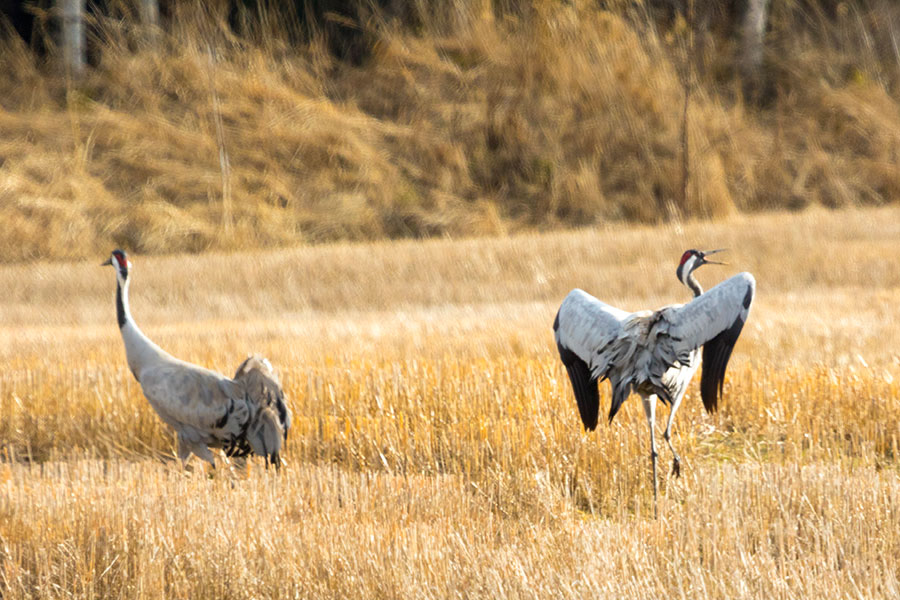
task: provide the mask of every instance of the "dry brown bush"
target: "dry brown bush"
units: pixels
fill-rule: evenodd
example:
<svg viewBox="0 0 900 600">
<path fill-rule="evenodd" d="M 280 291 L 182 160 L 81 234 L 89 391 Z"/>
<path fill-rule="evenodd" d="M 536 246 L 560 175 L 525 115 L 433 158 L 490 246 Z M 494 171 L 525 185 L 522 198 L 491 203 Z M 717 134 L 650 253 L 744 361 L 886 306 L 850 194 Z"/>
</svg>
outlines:
<svg viewBox="0 0 900 600">
<path fill-rule="evenodd" d="M 691 182 L 685 202 L 681 197 L 681 113 L 685 67 L 683 21 L 659 25 L 612 2 L 614 12 L 579 3 L 533 2 L 527 11 L 499 16 L 487 4 L 458 1 L 430 20 L 420 15 L 418 31 L 371 19 L 372 57 L 360 67 L 331 60 L 320 36 L 304 45 L 289 42 L 276 14 L 246 37 L 236 38 L 218 15 L 185 4 L 155 51 L 140 41 L 142 33 L 128 18 L 102 21 L 96 26 L 103 59 L 78 86 L 65 84 L 13 39 L 3 42 L 0 87 L 0 261 L 93 256 L 115 245 L 145 253 L 269 247 L 327 240 L 479 235 L 635 220 L 649 222 L 682 217 L 720 217 L 739 210 L 889 203 L 900 193 L 900 118 L 896 56 L 890 51 L 899 9 L 886 3 L 853 4 L 845 19 L 805 12 L 801 5 L 774 9 L 769 39 L 772 100 L 761 108 L 747 107 L 736 92 L 730 36 L 712 29 L 695 48 L 689 134 Z M 230 165 L 228 198 L 224 197 L 215 120 L 220 116 Z"/>
</svg>

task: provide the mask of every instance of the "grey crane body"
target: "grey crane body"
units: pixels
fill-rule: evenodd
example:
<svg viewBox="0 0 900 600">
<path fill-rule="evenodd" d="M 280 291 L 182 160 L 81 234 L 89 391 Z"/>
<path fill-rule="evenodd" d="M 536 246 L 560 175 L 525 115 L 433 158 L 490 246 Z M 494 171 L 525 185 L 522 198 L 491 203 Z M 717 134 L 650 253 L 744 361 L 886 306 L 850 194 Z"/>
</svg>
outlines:
<svg viewBox="0 0 900 600">
<path fill-rule="evenodd" d="M 279 468 L 281 462 L 280 453 L 290 427 L 291 416 L 276 375 L 267 360 L 258 356 L 250 356 L 239 367 L 233 379 L 208 369 L 177 359 L 160 348 L 141 331 L 132 319 L 128 302 L 128 289 L 131 264 L 124 253 L 117 249 L 106 264 L 116 267 L 118 285 L 116 299 L 118 321 L 125 348 L 127 363 L 151 406 L 164 422 L 176 431 L 178 442 L 178 456 L 184 462 L 193 454 L 215 466 L 215 460 L 210 448 L 223 448 L 228 455 L 242 457 L 251 453 L 260 455 Z"/>
<path fill-rule="evenodd" d="M 713 252 L 685 251 L 676 273 L 680 281 L 694 292 L 694 300 L 684 305 L 670 305 L 654 311 L 627 312 L 606 304 L 580 289 L 571 291 L 561 305 L 554 322 L 554 333 L 560 355 L 572 383 L 583 424 L 587 430 L 594 430 L 599 414 L 599 382 L 608 378 L 613 389 L 608 419 L 610 423 L 631 392 L 640 394 L 650 429 L 655 507 L 657 489 L 656 460 L 655 413 L 657 398 L 671 406 L 664 435 L 673 455 L 673 473 L 680 475 L 680 458 L 671 443 L 671 430 L 675 415 L 689 384 L 702 361 L 701 395 L 707 412 L 716 411 L 721 394 L 725 371 L 733 348 L 748 316 L 755 289 L 755 279 L 748 272 L 737 274 L 704 293 L 693 277 L 693 271 L 704 264 L 721 264 L 704 258 Z"/>
</svg>

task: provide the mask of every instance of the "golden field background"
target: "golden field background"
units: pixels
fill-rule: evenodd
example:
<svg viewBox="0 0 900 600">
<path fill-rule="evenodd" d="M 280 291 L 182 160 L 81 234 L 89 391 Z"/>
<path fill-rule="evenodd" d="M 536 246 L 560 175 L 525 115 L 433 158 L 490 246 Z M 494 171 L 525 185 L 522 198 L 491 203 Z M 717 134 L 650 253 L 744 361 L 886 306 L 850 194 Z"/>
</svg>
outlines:
<svg viewBox="0 0 900 600">
<path fill-rule="evenodd" d="M 181 3 L 152 48 L 133 14 L 134 2 L 110 2 L 112 16 L 92 20 L 90 43 L 100 58 L 81 83 L 70 84 L 14 39 L 0 40 L 0 263 L 41 258 L 86 259 L 118 246 L 147 254 L 282 247 L 321 241 L 490 235 L 622 222 L 654 223 L 784 208 L 891 204 L 900 196 L 899 5 L 888 1 L 772 3 L 766 42 L 766 82 L 761 105 L 744 102 L 735 65 L 735 38 L 715 19 L 703 32 L 699 11 L 695 47 L 688 58 L 685 19 L 656 17 L 643 2 L 583 2 L 458 0 L 411 5 L 417 27 L 398 25 L 375 11 L 364 24 L 369 56 L 360 66 L 336 61 L 316 31 L 299 42 L 291 37 L 292 15 L 278 13 L 278 3 L 265 3 L 241 36 L 227 26 L 225 2 Z M 692 90 L 688 122 L 690 185 L 682 198 L 682 111 L 686 81 Z"/>
<path fill-rule="evenodd" d="M 334 244 L 288 250 L 157 257 L 135 254 L 130 300 L 135 318 L 149 336 L 179 357 L 230 373 L 251 350 L 266 354 L 278 368 L 295 418 L 282 469 L 277 475 L 254 463 L 246 474 L 221 469 L 210 479 L 198 461 L 187 474 L 173 460 L 173 437 L 155 416 L 129 373 L 115 322 L 113 272 L 97 265 L 107 252 L 85 261 L 0 266 L 0 574 L 3 598 L 109 597 L 646 598 L 665 596 L 700 598 L 892 597 L 900 593 L 900 474 L 897 461 L 900 414 L 900 319 L 900 209 L 880 208 L 727 217 L 717 222 L 621 227 L 485 239 Z M 628 401 L 614 424 L 583 434 L 571 388 L 552 341 L 552 318 L 564 294 L 575 285 L 630 311 L 689 299 L 673 272 L 683 249 L 728 246 L 731 266 L 702 268 L 697 275 L 707 288 L 740 269 L 755 273 L 759 292 L 729 368 L 722 408 L 715 416 L 703 413 L 695 381 L 677 418 L 674 441 L 683 458 L 683 478 L 662 477 L 659 520 L 652 519 L 647 427 L 638 401 Z M 663 448 L 660 461 L 666 471 L 672 458 Z"/>
</svg>

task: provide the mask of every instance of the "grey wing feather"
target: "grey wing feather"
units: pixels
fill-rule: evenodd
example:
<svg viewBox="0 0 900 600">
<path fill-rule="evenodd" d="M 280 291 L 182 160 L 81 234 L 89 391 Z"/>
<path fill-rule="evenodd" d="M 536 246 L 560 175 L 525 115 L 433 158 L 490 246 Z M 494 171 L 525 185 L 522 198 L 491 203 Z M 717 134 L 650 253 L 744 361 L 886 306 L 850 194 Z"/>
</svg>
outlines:
<svg viewBox="0 0 900 600">
<path fill-rule="evenodd" d="M 755 291 L 755 280 L 751 274 L 744 272 L 727 279 L 685 305 L 666 309 L 665 319 L 668 323 L 666 343 L 657 343 L 656 354 L 661 360 L 670 360 L 673 354 L 678 361 L 685 363 L 691 352 L 702 346 L 703 350 L 701 394 L 706 411 L 712 412 L 716 411 L 721 394 L 725 371 L 734 346 L 747 319 Z"/>
<path fill-rule="evenodd" d="M 140 382 L 144 393 L 165 420 L 177 428 L 186 425 L 201 431 L 210 431 L 218 428 L 217 424 L 225 413 L 241 398 L 240 390 L 231 380 L 215 372 L 178 361 L 171 361 L 143 371 Z"/>
<path fill-rule="evenodd" d="M 566 368 L 573 387 L 583 424 L 588 431 L 596 428 L 599 412 L 599 396 L 598 383 L 607 377 L 614 357 L 613 343 L 622 332 L 622 322 L 630 314 L 602 302 L 580 289 L 574 289 L 567 296 L 561 305 L 554 322 L 555 337 L 560 356 Z"/>
</svg>

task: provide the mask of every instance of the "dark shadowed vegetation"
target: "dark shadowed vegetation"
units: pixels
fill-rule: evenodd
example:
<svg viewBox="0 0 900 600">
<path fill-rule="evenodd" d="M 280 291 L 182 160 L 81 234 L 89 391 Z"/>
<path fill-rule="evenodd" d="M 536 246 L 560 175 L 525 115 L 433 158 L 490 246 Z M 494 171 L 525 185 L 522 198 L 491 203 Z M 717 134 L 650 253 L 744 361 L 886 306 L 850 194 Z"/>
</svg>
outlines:
<svg viewBox="0 0 900 600">
<path fill-rule="evenodd" d="M 891 203 L 900 195 L 900 56 L 897 42 L 900 7 L 888 2 L 778 2 L 767 15 L 761 76 L 749 90 L 742 65 L 741 2 L 696 2 L 688 22 L 681 2 L 447 1 L 430 3 L 312 4 L 303 10 L 285 4 L 163 3 L 159 29 L 145 26 L 132 4 L 111 2 L 88 16 L 89 65 L 81 79 L 66 78 L 55 66 L 51 27 L 34 27 L 30 44 L 9 31 L 0 51 L 0 261 L 100 256 L 116 245 L 144 253 L 285 246 L 326 240 L 495 235 L 517 230 L 563 228 L 618 221 L 654 222 L 688 218 L 716 218 L 738 211 Z M 687 186 L 683 190 L 683 115 L 685 90 L 689 88 Z"/>
</svg>

